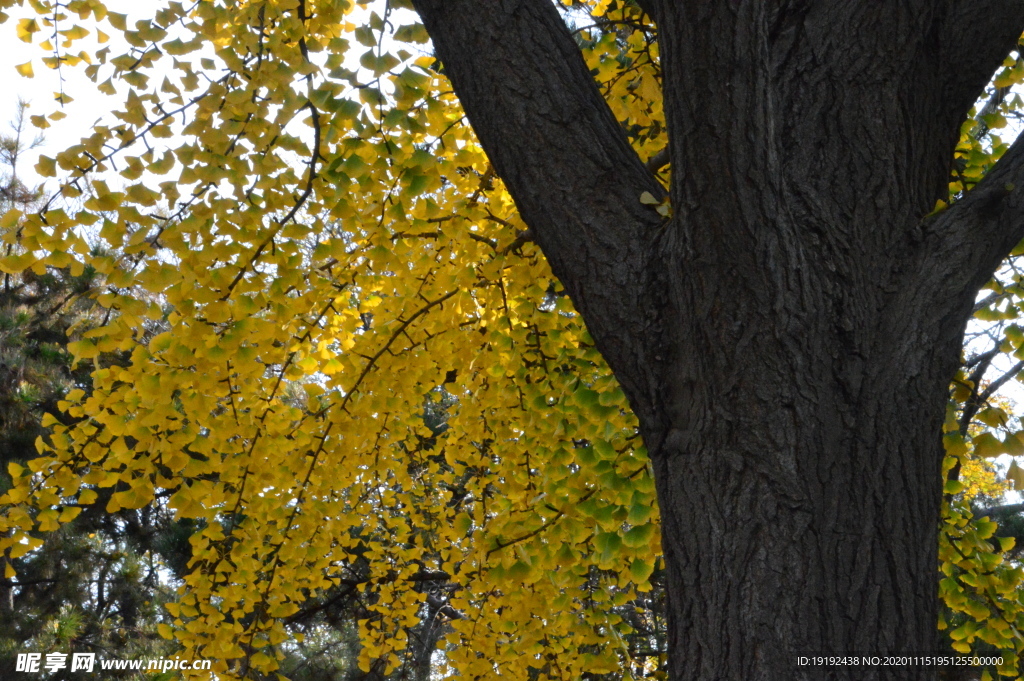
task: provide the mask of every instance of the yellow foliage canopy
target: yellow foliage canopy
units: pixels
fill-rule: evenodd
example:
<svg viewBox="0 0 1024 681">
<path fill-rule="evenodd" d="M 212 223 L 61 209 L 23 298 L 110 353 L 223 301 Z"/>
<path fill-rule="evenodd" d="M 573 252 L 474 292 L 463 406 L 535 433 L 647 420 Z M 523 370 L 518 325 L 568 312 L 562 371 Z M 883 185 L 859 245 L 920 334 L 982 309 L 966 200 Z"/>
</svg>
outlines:
<svg viewBox="0 0 1024 681">
<path fill-rule="evenodd" d="M 169 3 L 133 27 L 94 0 L 68 5 L 87 26 L 109 24 L 128 43 L 124 55 L 104 47 L 80 63 L 100 88 L 126 87 L 125 107 L 70 149 L 40 162 L 37 172 L 61 178 L 61 191 L 39 215 L 6 216 L 4 272 L 51 266 L 92 267 L 105 277 L 105 290 L 91 292 L 110 315 L 70 346 L 77 358 L 96 362 L 93 392 L 74 391 L 62 406 L 79 424 L 59 426 L 7 498 L 2 547 L 12 553 L 27 550 L 29 538 L 71 518 L 25 512 L 15 501 L 52 509 L 89 505 L 108 487 L 107 511 L 145 506 L 161 496 L 179 517 L 202 520 L 192 542 L 192 572 L 171 612 L 183 653 L 215 660 L 224 679 L 247 665 L 272 672 L 287 632 L 282 623 L 308 597 L 352 577 L 355 561 L 369 561 L 371 575 L 358 585 L 375 616 L 361 623 L 363 664 L 397 665 L 421 606 L 415 575 L 441 571 L 455 586 L 448 663 L 465 674 L 527 678 L 529 668 L 562 680 L 633 665 L 620 636 L 629 629 L 610 609 L 646 591 L 660 551 L 652 477 L 629 407 L 466 124 L 449 85 L 422 48 L 426 33 L 395 1 L 380 15 L 345 0 Z M 640 32 L 583 35 L 618 113 L 642 128 L 640 147 L 663 146 L 652 48 Z M 56 28 L 50 4 L 33 3 L 40 16 L 17 25 L 23 40 Z M 429 429 L 426 414 L 442 413 L 444 423 Z M 66 47 L 89 33 L 62 33 Z M 73 20 L 58 9 L 59 29 Z"/>
</svg>

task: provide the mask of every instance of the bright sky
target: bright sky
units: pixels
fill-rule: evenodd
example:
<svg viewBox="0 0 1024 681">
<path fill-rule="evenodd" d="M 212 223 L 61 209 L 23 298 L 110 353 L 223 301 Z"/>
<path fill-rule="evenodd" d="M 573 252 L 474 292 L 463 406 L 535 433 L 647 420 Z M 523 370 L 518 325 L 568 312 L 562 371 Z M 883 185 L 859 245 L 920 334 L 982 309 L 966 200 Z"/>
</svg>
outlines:
<svg viewBox="0 0 1024 681">
<path fill-rule="evenodd" d="M 59 73 L 44 66 L 40 58 L 50 55 L 39 48 L 38 43 L 43 40 L 42 33 L 37 34 L 36 44 L 29 44 L 16 39 L 13 32 L 18 18 L 31 16 L 30 11 L 13 8 L 9 11 L 11 18 L 0 27 L 3 49 L 0 53 L 0 91 L 7 93 L 0 100 L 0 124 L 6 129 L 9 121 L 13 120 L 19 98 L 30 102 L 30 115 L 47 115 L 61 108 L 55 100 L 55 93 L 61 92 L 63 76 L 63 91 L 74 100 L 62 108 L 68 117 L 52 124 L 45 132 L 45 146 L 32 154 L 18 171 L 27 181 L 39 151 L 53 157 L 57 151 L 75 143 L 90 130 L 93 124 L 116 104 L 116 100 L 99 92 L 94 84 L 83 75 L 84 64 L 74 68 L 65 66 Z M 158 5 L 154 0 L 107 0 L 106 4 L 109 10 L 129 15 L 129 25 L 141 16 L 142 11 Z M 17 73 L 14 67 L 30 61 L 33 65 L 34 78 L 26 78 Z M 96 43 L 90 38 L 75 44 L 74 51 L 95 49 Z M 28 125 L 28 133 L 31 137 L 40 130 Z M 108 29 L 112 36 L 111 45 L 118 37 Z M 121 53 L 112 48 L 113 55 Z"/>
<path fill-rule="evenodd" d="M 19 97 L 31 103 L 30 115 L 47 115 L 59 109 L 64 111 L 66 118 L 53 122 L 45 132 L 45 145 L 27 157 L 24 166 L 19 168 L 19 174 L 28 181 L 35 175 L 30 172 L 40 152 L 52 157 L 60 150 L 78 142 L 100 118 L 109 118 L 108 112 L 119 105 L 119 97 L 103 95 L 84 74 L 84 64 L 74 67 L 63 66 L 60 73 L 43 65 L 41 58 L 51 55 L 39 49 L 38 43 L 49 37 L 46 28 L 36 34 L 34 44 L 22 42 L 13 35 L 18 18 L 36 16 L 31 10 L 11 8 L 11 18 L 0 27 L 3 48 L 0 52 L 0 91 L 7 93 L 0 101 L 0 124 L 5 130 L 15 114 Z M 162 0 L 105 0 L 108 11 L 126 14 L 128 27 L 134 25 L 135 21 L 147 17 L 167 3 Z M 111 58 L 128 50 L 127 43 L 118 43 L 118 32 L 107 26 L 105 32 L 110 34 Z M 73 50 L 75 54 L 82 50 L 93 51 L 98 47 L 93 36 L 75 43 Z M 32 61 L 34 77 L 26 78 L 15 71 L 15 66 Z M 409 23 L 413 20 L 410 12 L 400 11 L 391 15 L 397 24 Z M 357 8 L 353 14 L 367 14 L 374 9 L 381 10 L 382 0 L 372 0 L 365 9 Z M 61 108 L 54 98 L 62 89 L 73 101 Z M 346 67 L 359 70 L 358 52 L 352 51 Z M 29 126 L 30 137 L 39 131 Z M 85 25 L 91 26 L 91 18 Z"/>
<path fill-rule="evenodd" d="M 45 27 L 35 37 L 35 44 L 24 43 L 13 36 L 18 17 L 36 17 L 32 10 L 13 8 L 9 12 L 11 16 L 0 28 L 0 43 L 4 46 L 0 53 L 0 91 L 7 93 L 0 101 L 0 129 L 7 131 L 8 122 L 13 120 L 19 97 L 31 102 L 30 115 L 48 115 L 59 110 L 68 116 L 59 121 L 52 121 L 45 131 L 45 144 L 27 156 L 24 164 L 19 164 L 18 173 L 29 184 L 40 181 L 32 170 L 40 153 L 53 158 L 59 151 L 78 142 L 99 119 L 110 119 L 109 113 L 123 101 L 118 95 L 103 95 L 84 74 L 85 63 L 76 67 L 63 67 L 59 74 L 43 65 L 42 57 L 51 55 L 39 48 L 39 43 L 48 38 Z M 157 9 L 167 4 L 165 0 L 103 0 L 109 11 L 126 14 L 129 28 L 139 19 L 152 16 Z M 119 40 L 119 32 L 109 27 L 103 27 L 110 36 L 110 57 L 122 54 L 129 49 L 127 43 Z M 382 13 L 383 0 L 363 0 L 367 6 L 354 8 L 350 17 L 357 23 L 360 15 L 369 15 L 374 9 Z M 408 10 L 399 9 L 391 13 L 391 19 L 395 26 L 416 22 L 415 15 Z M 75 43 L 74 53 L 84 50 L 93 51 L 98 47 L 93 36 Z M 15 72 L 15 66 L 32 61 L 35 77 L 27 78 Z M 358 50 L 351 50 L 345 63 L 346 68 L 359 71 Z M 73 99 L 61 108 L 54 97 L 61 89 Z M 40 131 L 29 124 L 28 137 L 33 136 Z M 157 83 L 159 70 L 149 72 Z M 90 18 L 84 25 L 89 29 L 94 19 Z M 120 84 L 119 89 L 126 90 L 126 86 Z M 99 81 L 106 80 L 101 74 Z"/>
</svg>

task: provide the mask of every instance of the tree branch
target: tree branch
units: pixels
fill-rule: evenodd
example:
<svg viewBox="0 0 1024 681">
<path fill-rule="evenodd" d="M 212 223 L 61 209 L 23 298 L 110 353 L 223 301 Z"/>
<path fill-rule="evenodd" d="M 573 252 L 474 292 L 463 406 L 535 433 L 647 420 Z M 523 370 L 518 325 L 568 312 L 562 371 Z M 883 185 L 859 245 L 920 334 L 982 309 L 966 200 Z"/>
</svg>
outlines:
<svg viewBox="0 0 1024 681">
<path fill-rule="evenodd" d="M 958 104 L 957 110 L 965 112 L 971 107 L 1005 57 L 1014 47 L 1024 29 L 1024 3 L 1019 0 L 955 0 L 940 25 L 939 38 L 942 60 L 941 68 L 948 74 L 946 89 L 947 97 Z"/>
<path fill-rule="evenodd" d="M 1005 505 L 980 509 L 974 513 L 975 518 L 979 518 L 987 516 L 997 515 L 1004 516 L 1013 515 L 1024 512 L 1024 504 L 1009 504 Z"/>
<path fill-rule="evenodd" d="M 671 160 L 670 150 L 667 144 L 665 147 L 650 157 L 646 163 L 646 166 L 651 173 L 656 173 L 669 164 Z"/>
<path fill-rule="evenodd" d="M 649 16 L 657 22 L 658 13 L 657 0 L 635 0 L 636 4 Z"/>
<path fill-rule="evenodd" d="M 620 125 L 604 101 L 570 33 L 551 0 L 492 0 L 484 12 L 475 0 L 413 0 L 454 88 L 482 145 L 543 252 L 599 341 L 599 348 L 614 370 L 644 364 L 633 355 L 650 301 L 644 285 L 650 276 L 649 253 L 653 235 L 664 220 L 653 207 L 639 201 L 645 191 L 661 200 L 666 192 L 631 148 Z M 627 370 L 615 372 L 622 376 L 639 374 Z M 624 386 L 633 398 L 633 386 Z"/>
<path fill-rule="evenodd" d="M 991 276 L 1002 260 L 1024 236 L 1024 138 L 1019 138 L 989 172 L 982 181 L 963 198 L 939 214 L 925 220 L 923 224 L 924 237 L 933 246 L 922 266 L 934 283 L 935 296 L 969 294 L 969 305 L 973 308 L 974 294 Z"/>
</svg>

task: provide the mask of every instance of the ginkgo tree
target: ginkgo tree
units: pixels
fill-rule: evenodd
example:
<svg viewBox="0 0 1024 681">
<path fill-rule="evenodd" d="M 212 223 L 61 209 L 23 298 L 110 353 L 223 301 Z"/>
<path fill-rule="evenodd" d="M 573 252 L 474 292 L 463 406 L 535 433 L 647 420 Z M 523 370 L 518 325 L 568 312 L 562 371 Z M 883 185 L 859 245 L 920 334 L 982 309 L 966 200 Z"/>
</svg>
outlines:
<svg viewBox="0 0 1024 681">
<path fill-rule="evenodd" d="M 91 392 L 72 391 L 61 405 L 75 425 L 49 418 L 38 458 L 10 470 L 0 545 L 15 561 L 104 495 L 108 512 L 144 507 L 161 495 L 178 518 L 194 521 L 190 570 L 160 632 L 190 655 L 213 658 L 221 678 L 271 676 L 296 642 L 286 625 L 308 599 L 348 584 L 363 598 L 360 667 L 384 675 L 402 663 L 409 632 L 425 615 L 423 582 L 441 579 L 445 662 L 463 678 L 572 679 L 587 675 L 648 676 L 657 665 L 632 653 L 622 607 L 641 604 L 657 568 L 665 585 L 669 679 L 926 679 L 935 667 L 817 668 L 795 666 L 797 654 L 935 652 L 940 518 L 964 459 L 946 406 L 977 293 L 1024 234 L 1024 145 L 997 145 L 977 124 L 998 130 L 1024 16 L 1017 1 L 797 3 L 592 0 L 570 3 L 571 27 L 551 0 L 389 0 L 169 1 L 132 23 L 97 0 L 0 0 L 12 33 L 41 47 L 45 67 L 79 70 L 125 103 L 74 145 L 37 165 L 60 189 L 40 211 L 3 214 L 4 273 L 96 270 L 104 284 L 88 293 L 108 312 L 68 348 L 95 365 Z M 1010 605 L 989 637 L 1011 649 L 1024 623 L 1012 602 L 1020 572 L 991 573 L 1002 562 L 984 523 L 944 543 L 943 561 L 967 572 L 967 584 Z M 966 120 L 978 96 L 1001 67 L 997 107 Z M 446 400 L 446 429 L 435 433 L 424 418 L 424 401 Z M 947 602 L 965 592 L 950 567 Z M 986 619 L 964 596 L 960 611 Z M 58 110 L 35 124 L 59 124 Z"/>
</svg>

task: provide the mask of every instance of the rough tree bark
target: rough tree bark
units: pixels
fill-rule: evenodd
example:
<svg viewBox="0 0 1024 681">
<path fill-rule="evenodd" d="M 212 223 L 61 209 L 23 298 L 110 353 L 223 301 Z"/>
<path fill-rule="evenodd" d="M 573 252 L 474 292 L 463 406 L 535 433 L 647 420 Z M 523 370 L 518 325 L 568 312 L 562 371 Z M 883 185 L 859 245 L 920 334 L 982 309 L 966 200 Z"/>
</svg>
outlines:
<svg viewBox="0 0 1024 681">
<path fill-rule="evenodd" d="M 665 221 L 638 196 L 665 193 L 632 150 L 602 98 L 551 0 L 413 0 L 478 137 L 631 401 L 655 466 L 668 575 L 671 680 L 930 679 L 935 668 L 808 669 L 794 666 L 797 653 L 935 653 L 937 529 L 941 499 L 941 422 L 975 294 L 1024 231 L 1024 184 L 1024 142 L 1018 142 L 975 191 L 936 217 L 923 218 L 944 196 L 959 123 L 1024 28 L 1024 2 L 1004 0 L 810 2 L 806 0 L 643 0 L 640 4 L 658 23 L 671 154 L 673 219 Z"/>
</svg>

